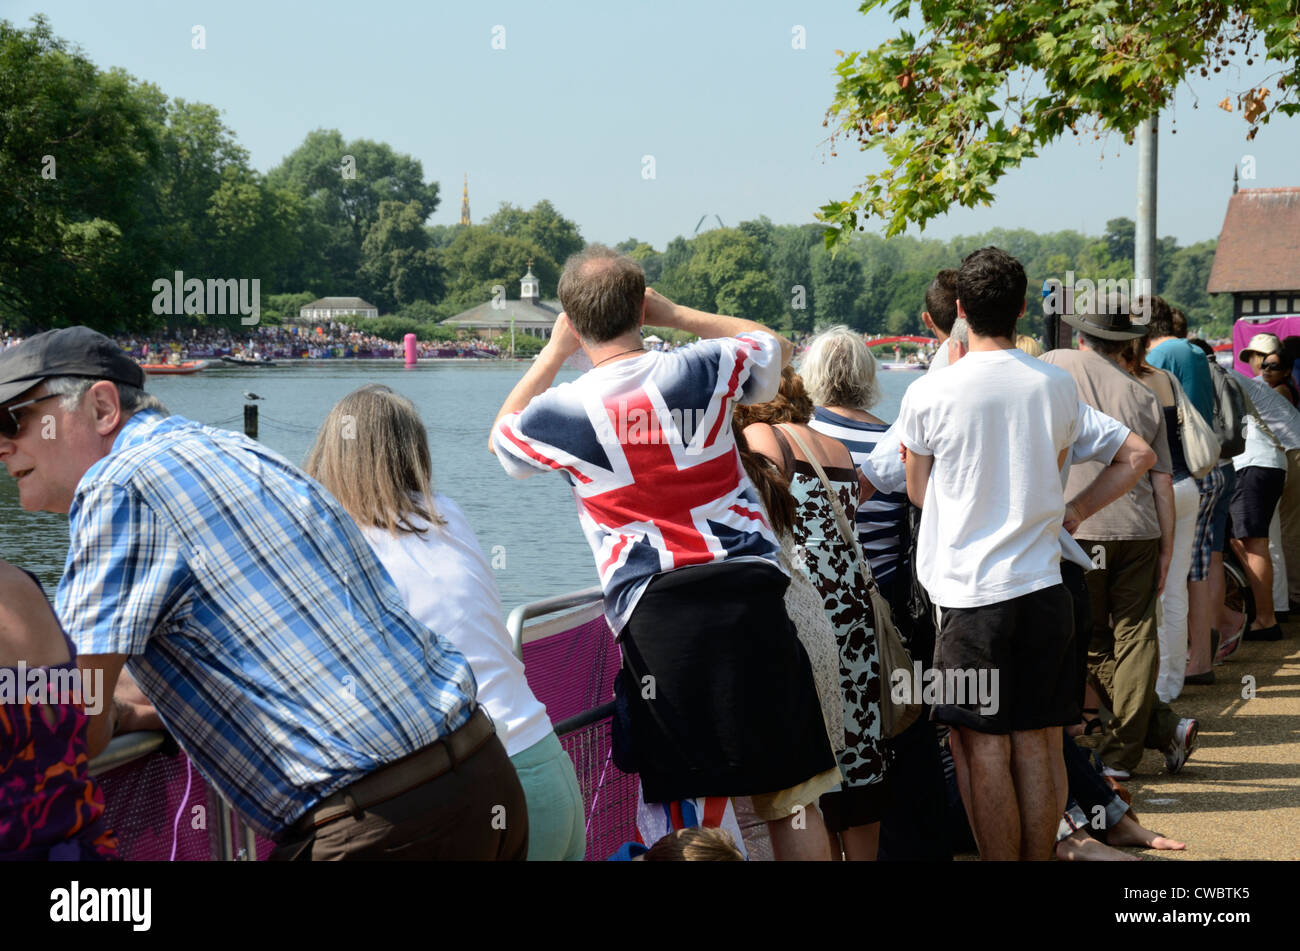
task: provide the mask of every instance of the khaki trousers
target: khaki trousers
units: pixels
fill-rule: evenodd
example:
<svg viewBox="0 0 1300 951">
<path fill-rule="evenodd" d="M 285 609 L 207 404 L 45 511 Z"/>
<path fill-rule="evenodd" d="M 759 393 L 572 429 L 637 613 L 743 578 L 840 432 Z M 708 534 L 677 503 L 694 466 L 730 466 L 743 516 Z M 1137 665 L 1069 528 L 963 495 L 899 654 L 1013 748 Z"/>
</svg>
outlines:
<svg viewBox="0 0 1300 951">
<path fill-rule="evenodd" d="M 1282 536 L 1282 548 L 1286 566 L 1287 586 L 1290 602 L 1300 604 L 1300 448 L 1287 452 L 1288 464 L 1287 477 L 1280 505 Z"/>
<path fill-rule="evenodd" d="M 1172 743 L 1179 717 L 1155 694 L 1160 657 L 1156 618 L 1159 540 L 1105 541 L 1079 539 L 1081 545 L 1099 566 L 1086 574 L 1091 601 L 1093 628 L 1089 652 L 1089 681 L 1114 715 L 1098 752 L 1106 767 L 1131 771 L 1138 765 L 1144 748 L 1164 750 Z"/>
</svg>

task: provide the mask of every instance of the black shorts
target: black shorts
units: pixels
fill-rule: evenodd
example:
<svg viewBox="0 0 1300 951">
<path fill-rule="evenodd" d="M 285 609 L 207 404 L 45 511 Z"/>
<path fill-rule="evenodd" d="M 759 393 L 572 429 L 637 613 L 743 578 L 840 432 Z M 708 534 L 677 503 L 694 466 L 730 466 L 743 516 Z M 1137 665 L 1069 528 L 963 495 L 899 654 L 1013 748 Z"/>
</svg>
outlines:
<svg viewBox="0 0 1300 951">
<path fill-rule="evenodd" d="M 1287 473 L 1285 469 L 1250 466 L 1237 471 L 1235 492 L 1230 504 L 1231 538 L 1268 538 L 1271 520 L 1282 495 Z"/>
<path fill-rule="evenodd" d="M 1073 601 L 1064 584 L 1059 584 L 1011 600 L 973 608 L 943 608 L 935 651 L 934 674 L 927 674 L 924 699 L 936 698 L 931 715 L 933 720 L 990 734 L 1005 734 L 1074 724 L 1080 718 L 1079 663 L 1075 641 Z"/>
</svg>

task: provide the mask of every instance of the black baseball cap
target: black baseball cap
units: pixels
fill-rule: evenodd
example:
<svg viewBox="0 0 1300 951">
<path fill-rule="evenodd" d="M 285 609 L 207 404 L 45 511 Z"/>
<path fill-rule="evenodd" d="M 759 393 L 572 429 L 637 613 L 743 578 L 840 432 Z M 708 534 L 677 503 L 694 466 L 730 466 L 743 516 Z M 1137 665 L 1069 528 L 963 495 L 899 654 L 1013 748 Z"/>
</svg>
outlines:
<svg viewBox="0 0 1300 951">
<path fill-rule="evenodd" d="M 37 334 L 15 347 L 0 352 L 0 404 L 10 401 L 47 378 L 65 376 L 103 379 L 143 388 L 146 375 L 139 365 L 111 339 L 87 327 L 77 326 Z"/>
</svg>

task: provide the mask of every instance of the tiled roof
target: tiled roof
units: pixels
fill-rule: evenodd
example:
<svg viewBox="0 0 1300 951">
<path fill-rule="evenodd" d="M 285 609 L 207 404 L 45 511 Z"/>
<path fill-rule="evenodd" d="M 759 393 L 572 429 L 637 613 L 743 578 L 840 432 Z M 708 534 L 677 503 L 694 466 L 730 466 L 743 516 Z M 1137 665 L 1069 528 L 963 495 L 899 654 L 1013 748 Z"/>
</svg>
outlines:
<svg viewBox="0 0 1300 951">
<path fill-rule="evenodd" d="M 552 326 L 562 308 L 559 301 L 542 301 L 536 304 L 519 300 L 505 299 L 500 307 L 494 307 L 491 301 L 476 306 L 447 319 L 442 323 L 459 325 L 468 328 L 476 327 L 501 328 L 509 327 L 512 315 L 517 326 Z"/>
<path fill-rule="evenodd" d="M 375 309 L 375 305 L 369 303 L 358 297 L 324 297 L 306 305 L 301 309 L 364 310 Z"/>
<path fill-rule="evenodd" d="M 1207 289 L 1209 293 L 1291 290 L 1300 289 L 1300 187 L 1243 189 L 1231 196 L 1218 243 Z"/>
</svg>

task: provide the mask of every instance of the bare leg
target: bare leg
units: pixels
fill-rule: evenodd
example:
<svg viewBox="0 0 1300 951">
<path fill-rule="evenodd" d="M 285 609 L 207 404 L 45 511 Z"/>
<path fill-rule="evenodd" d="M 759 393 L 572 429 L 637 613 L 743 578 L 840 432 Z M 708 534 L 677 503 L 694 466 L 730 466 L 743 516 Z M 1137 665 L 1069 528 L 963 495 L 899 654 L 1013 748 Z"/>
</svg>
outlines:
<svg viewBox="0 0 1300 951">
<path fill-rule="evenodd" d="M 1211 554 L 1209 574 L 1210 592 L 1210 602 L 1215 615 L 1214 627 L 1226 638 L 1229 634 L 1238 631 L 1244 619 L 1240 613 L 1229 609 L 1224 603 L 1226 595 L 1226 578 L 1223 567 L 1223 553 L 1215 551 Z"/>
<path fill-rule="evenodd" d="M 962 745 L 959 729 L 955 727 L 949 727 L 949 747 L 953 757 L 955 769 L 955 774 L 960 796 L 972 834 L 975 826 L 971 803 L 970 769 L 968 757 Z"/>
<path fill-rule="evenodd" d="M 1014 731 L 1010 737 L 1011 757 L 1010 763 L 1014 780 L 1015 799 L 1020 819 L 1020 860 L 1025 861 L 1046 861 L 1051 858 L 1059 820 L 1065 804 L 1064 798 L 1058 803 L 1053 759 L 1062 759 L 1059 730 Z M 1054 747 L 1049 746 L 1049 732 L 1056 743 Z"/>
<path fill-rule="evenodd" d="M 879 839 L 880 823 L 876 822 L 850 828 L 841 833 L 841 840 L 844 846 L 844 857 L 850 861 L 876 861 Z"/>
<path fill-rule="evenodd" d="M 766 822 L 772 845 L 774 861 L 829 861 L 831 857 L 827 830 L 815 802 L 804 807 L 785 819 Z"/>
<path fill-rule="evenodd" d="M 826 829 L 830 854 L 830 860 L 834 862 L 839 862 L 843 861 L 843 848 L 838 834 L 828 828 Z"/>
<path fill-rule="evenodd" d="M 1068 779 L 1062 747 L 1062 728 L 1056 727 L 1045 730 L 1051 766 L 1051 777 L 1055 792 L 1056 812 L 1058 816 L 1065 811 L 1068 800 Z M 1055 755 L 1051 755 L 1051 750 L 1055 750 Z"/>
<path fill-rule="evenodd" d="M 1256 609 L 1256 618 L 1251 628 L 1257 630 L 1271 627 L 1277 623 L 1273 607 L 1273 570 L 1268 548 L 1268 538 L 1232 539 L 1233 547 L 1242 563 L 1254 597 Z"/>
<path fill-rule="evenodd" d="M 983 861 L 1016 861 L 1021 854 L 1021 822 L 1016 786 L 1012 778 L 1012 738 L 1005 735 L 985 734 L 963 727 L 957 727 L 969 768 L 970 799 L 967 803 L 968 814 L 972 819 L 972 830 Z M 1044 784 L 1051 781 L 1044 776 Z"/>
<path fill-rule="evenodd" d="M 1188 616 L 1189 654 L 1188 674 L 1199 674 L 1211 671 L 1213 658 L 1210 653 L 1210 631 L 1213 606 L 1210 580 L 1205 579 L 1198 581 L 1188 581 L 1188 594 L 1189 612 Z"/>
</svg>

